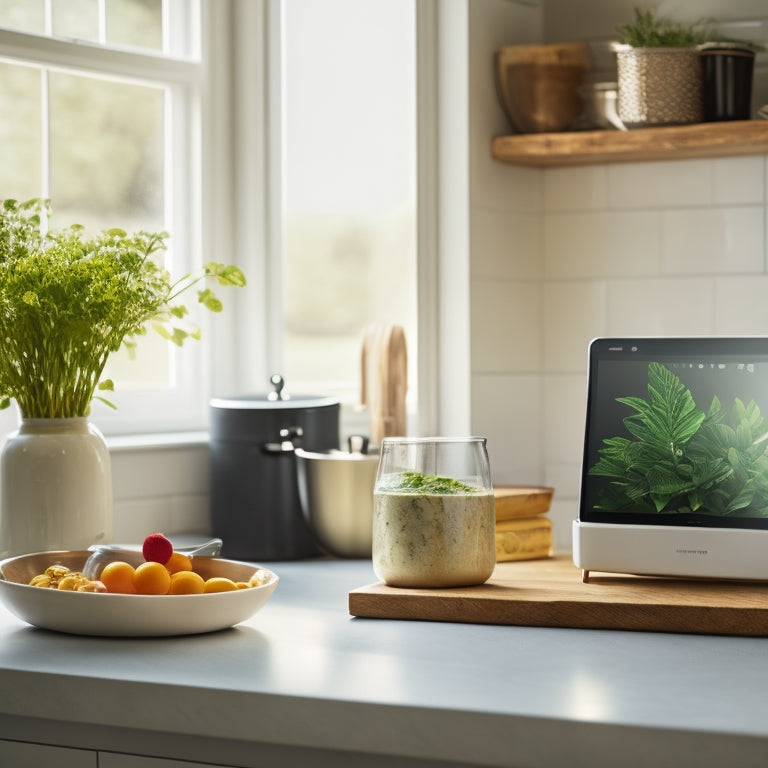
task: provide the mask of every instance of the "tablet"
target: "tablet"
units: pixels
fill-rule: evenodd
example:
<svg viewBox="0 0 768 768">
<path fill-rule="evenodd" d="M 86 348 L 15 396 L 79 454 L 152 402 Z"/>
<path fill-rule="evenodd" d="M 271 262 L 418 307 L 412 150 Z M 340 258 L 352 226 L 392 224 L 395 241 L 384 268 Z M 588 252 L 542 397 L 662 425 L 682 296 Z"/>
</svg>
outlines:
<svg viewBox="0 0 768 768">
<path fill-rule="evenodd" d="M 579 515 L 573 527 L 574 563 L 586 571 L 606 571 L 721 578 L 768 579 L 768 338 L 656 338 L 596 339 L 590 344 L 586 419 Z"/>
</svg>

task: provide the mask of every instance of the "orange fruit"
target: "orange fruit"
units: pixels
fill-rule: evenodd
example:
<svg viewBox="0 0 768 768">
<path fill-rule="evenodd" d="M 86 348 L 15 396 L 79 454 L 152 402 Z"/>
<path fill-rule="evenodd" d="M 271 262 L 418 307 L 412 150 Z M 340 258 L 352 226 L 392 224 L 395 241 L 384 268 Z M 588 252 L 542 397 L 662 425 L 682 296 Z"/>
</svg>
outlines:
<svg viewBox="0 0 768 768">
<path fill-rule="evenodd" d="M 204 590 L 204 579 L 198 574 L 190 570 L 182 570 L 171 574 L 169 594 L 175 595 L 182 594 L 201 594 Z"/>
<path fill-rule="evenodd" d="M 205 581 L 204 588 L 204 592 L 209 593 L 233 591 L 238 589 L 236 583 L 230 579 L 223 577 L 211 577 Z"/>
<path fill-rule="evenodd" d="M 135 594 L 137 590 L 134 580 L 135 570 L 130 564 L 122 561 L 114 561 L 106 565 L 103 569 L 99 580 L 103 583 L 109 593 L 114 593 Z"/>
<path fill-rule="evenodd" d="M 172 574 L 181 571 L 192 571 L 192 560 L 188 555 L 174 551 L 165 563 L 166 569 Z"/>
<path fill-rule="evenodd" d="M 168 593 L 171 581 L 171 575 L 163 564 L 153 561 L 149 561 L 143 563 L 135 569 L 134 580 L 135 588 L 137 593 L 147 595 L 164 595 Z"/>
</svg>

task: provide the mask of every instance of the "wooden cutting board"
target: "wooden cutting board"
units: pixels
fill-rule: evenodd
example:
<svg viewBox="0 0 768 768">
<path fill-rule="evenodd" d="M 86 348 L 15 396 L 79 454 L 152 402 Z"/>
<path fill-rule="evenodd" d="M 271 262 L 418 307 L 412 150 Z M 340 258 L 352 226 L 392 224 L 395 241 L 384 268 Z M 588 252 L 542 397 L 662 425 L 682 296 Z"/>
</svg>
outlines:
<svg viewBox="0 0 768 768">
<path fill-rule="evenodd" d="M 768 636 L 768 583 L 718 582 L 591 573 L 587 584 L 582 582 L 581 571 L 573 565 L 570 557 L 556 557 L 544 560 L 498 563 L 489 581 L 481 586 L 432 590 L 393 588 L 380 583 L 358 588 L 349 593 L 350 615 L 361 617 L 533 626 L 651 631 L 748 636 Z"/>
</svg>

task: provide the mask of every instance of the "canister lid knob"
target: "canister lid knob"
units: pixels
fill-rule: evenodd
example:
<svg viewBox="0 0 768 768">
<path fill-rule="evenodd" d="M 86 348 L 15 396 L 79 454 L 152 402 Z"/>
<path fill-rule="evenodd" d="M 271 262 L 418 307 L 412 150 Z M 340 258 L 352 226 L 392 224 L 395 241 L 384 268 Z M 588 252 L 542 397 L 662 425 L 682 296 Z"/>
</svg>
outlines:
<svg viewBox="0 0 768 768">
<path fill-rule="evenodd" d="M 284 387 L 284 378 L 279 374 L 273 374 L 269 380 L 273 387 L 273 391 L 268 394 L 268 400 L 272 401 L 279 400 L 289 399 L 289 397 L 283 395 L 282 391 Z"/>
</svg>

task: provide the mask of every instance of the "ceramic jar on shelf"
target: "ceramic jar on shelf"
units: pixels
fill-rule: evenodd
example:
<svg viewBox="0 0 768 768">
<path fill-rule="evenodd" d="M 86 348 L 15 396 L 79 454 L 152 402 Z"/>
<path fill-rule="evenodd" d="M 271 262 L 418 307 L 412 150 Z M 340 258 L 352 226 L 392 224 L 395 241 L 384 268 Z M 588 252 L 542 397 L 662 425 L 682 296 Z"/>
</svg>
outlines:
<svg viewBox="0 0 768 768">
<path fill-rule="evenodd" d="M 751 116 L 751 104 L 755 51 L 751 45 L 734 42 L 710 42 L 699 46 L 703 69 L 704 97 L 704 121 L 714 122 L 736 120 L 749 120 Z"/>
</svg>

